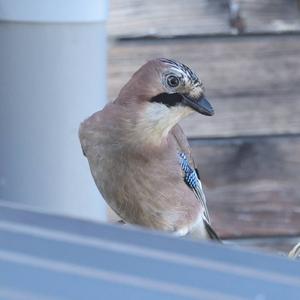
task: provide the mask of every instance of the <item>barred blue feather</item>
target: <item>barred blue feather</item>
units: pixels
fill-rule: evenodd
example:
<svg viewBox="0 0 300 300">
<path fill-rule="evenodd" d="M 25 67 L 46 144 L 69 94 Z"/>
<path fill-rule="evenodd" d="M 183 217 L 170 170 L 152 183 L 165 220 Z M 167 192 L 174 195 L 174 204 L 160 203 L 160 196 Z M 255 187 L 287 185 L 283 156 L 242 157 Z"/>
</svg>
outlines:
<svg viewBox="0 0 300 300">
<path fill-rule="evenodd" d="M 192 188 L 194 189 L 197 187 L 199 179 L 198 178 L 196 171 L 190 166 L 186 156 L 184 153 L 179 153 L 181 167 L 184 173 L 184 179 L 187 184 Z"/>
<path fill-rule="evenodd" d="M 205 195 L 203 191 L 202 185 L 199 177 L 195 169 L 191 167 L 191 166 L 185 153 L 181 152 L 178 153 L 181 168 L 184 174 L 184 180 L 187 185 L 192 189 L 195 195 L 200 201 L 204 208 L 204 216 L 207 222 L 210 224 L 210 218 L 208 212 Z"/>
</svg>

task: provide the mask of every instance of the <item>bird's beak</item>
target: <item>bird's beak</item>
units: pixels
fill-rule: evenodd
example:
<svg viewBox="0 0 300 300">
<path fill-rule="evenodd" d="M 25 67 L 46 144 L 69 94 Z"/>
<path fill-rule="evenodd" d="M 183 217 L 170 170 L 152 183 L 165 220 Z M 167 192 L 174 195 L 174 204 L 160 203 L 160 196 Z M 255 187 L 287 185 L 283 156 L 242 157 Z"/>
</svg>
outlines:
<svg viewBox="0 0 300 300">
<path fill-rule="evenodd" d="M 190 107 L 195 110 L 195 111 L 207 116 L 211 116 L 214 115 L 214 110 L 213 108 L 207 99 L 203 96 L 200 97 L 195 99 L 190 97 L 186 95 L 182 95 L 183 99 L 182 100 L 183 104 L 184 104 Z"/>
</svg>

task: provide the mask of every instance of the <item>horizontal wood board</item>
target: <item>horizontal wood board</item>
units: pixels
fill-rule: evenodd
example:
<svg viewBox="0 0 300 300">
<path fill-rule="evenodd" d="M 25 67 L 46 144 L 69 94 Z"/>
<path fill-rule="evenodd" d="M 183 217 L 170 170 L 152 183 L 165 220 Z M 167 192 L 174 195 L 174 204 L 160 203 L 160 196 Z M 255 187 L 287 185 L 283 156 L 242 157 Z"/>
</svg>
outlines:
<svg viewBox="0 0 300 300">
<path fill-rule="evenodd" d="M 298 0 L 240 0 L 240 4 L 241 14 L 244 19 L 246 23 L 246 31 L 251 32 L 273 32 L 298 31 L 300 30 L 300 8 Z"/>
<path fill-rule="evenodd" d="M 108 22 L 108 31 L 110 35 L 117 37 L 142 36 L 147 35 L 166 36 L 182 34 L 181 35 L 195 33 L 211 33 L 230 32 L 230 29 L 226 12 L 226 7 L 216 1 L 204 1 L 190 0 L 185 2 L 178 0 L 173 1 L 169 0 L 155 1 L 129 0 L 124 1 L 120 0 L 112 0 Z"/>
<path fill-rule="evenodd" d="M 208 202 L 208 207 L 212 217 L 214 227 L 222 237 L 263 236 L 290 235 L 300 235 L 300 191 L 299 187 L 300 179 L 300 135 L 295 136 L 239 138 L 230 139 L 194 140 L 190 141 L 196 163 L 200 172 L 201 178 L 205 186 Z"/>
<path fill-rule="evenodd" d="M 108 30 L 110 35 L 116 37 L 156 36 L 161 37 L 176 35 L 188 35 L 195 34 L 199 35 L 214 34 L 230 34 L 235 31 L 230 28 L 229 19 L 229 11 L 228 4 L 229 0 L 190 0 L 185 2 L 178 0 L 142 1 L 144 0 L 112 0 L 110 4 L 110 12 L 108 24 Z M 300 12 L 298 8 L 297 0 L 240 0 L 240 13 L 245 25 L 245 29 L 246 33 L 272 32 L 300 31 Z"/>
<path fill-rule="evenodd" d="M 195 114 L 183 121 L 182 125 L 189 137 L 209 137 L 270 134 L 300 133 L 300 125 L 300 36 L 291 36 L 274 37 L 270 36 L 247 38 L 181 39 L 133 42 L 112 42 L 109 51 L 108 74 L 108 94 L 110 101 L 117 96 L 120 89 L 129 79 L 134 72 L 146 61 L 156 57 L 167 57 L 176 59 L 185 63 L 195 71 L 204 82 L 206 89 L 206 94 L 215 108 L 216 113 L 214 117 L 209 118 Z"/>
</svg>

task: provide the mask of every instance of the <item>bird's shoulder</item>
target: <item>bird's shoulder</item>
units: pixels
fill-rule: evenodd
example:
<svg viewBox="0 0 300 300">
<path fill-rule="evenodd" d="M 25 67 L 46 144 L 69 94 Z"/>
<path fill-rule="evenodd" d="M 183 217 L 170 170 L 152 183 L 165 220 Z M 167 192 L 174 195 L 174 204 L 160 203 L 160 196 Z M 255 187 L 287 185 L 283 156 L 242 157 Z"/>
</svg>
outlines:
<svg viewBox="0 0 300 300">
<path fill-rule="evenodd" d="M 103 109 L 96 112 L 87 118 L 80 124 L 79 133 L 83 133 L 90 130 L 100 129 L 104 124 L 113 119 L 113 114 L 114 116 L 116 111 L 115 106 L 115 104 L 111 103 L 108 103 Z"/>
<path fill-rule="evenodd" d="M 173 138 L 175 141 L 178 153 L 184 153 L 191 167 L 195 168 L 195 164 L 192 156 L 191 149 L 186 136 L 183 131 L 181 127 L 177 123 L 172 129 L 170 133 Z"/>
<path fill-rule="evenodd" d="M 106 136 L 108 131 L 107 129 L 109 126 L 113 127 L 112 121 L 115 120 L 115 114 L 119 111 L 115 109 L 113 103 L 108 103 L 103 109 L 96 112 L 82 122 L 80 125 L 78 133 L 80 142 L 82 147 L 83 153 L 86 154 L 87 148 L 92 145 L 97 141 L 100 141 L 102 137 Z"/>
</svg>

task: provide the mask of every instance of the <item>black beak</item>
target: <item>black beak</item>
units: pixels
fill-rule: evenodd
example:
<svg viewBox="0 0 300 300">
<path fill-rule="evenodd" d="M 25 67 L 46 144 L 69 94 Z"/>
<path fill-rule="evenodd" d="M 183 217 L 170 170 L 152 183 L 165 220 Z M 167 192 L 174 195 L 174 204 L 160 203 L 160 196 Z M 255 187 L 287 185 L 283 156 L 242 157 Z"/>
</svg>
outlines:
<svg viewBox="0 0 300 300">
<path fill-rule="evenodd" d="M 184 95 L 181 96 L 183 97 L 182 100 L 183 104 L 184 104 L 192 108 L 196 111 L 202 114 L 207 116 L 211 116 L 214 115 L 214 110 L 213 108 L 207 99 L 203 96 L 197 99 L 194 99 L 188 96 Z"/>
</svg>

